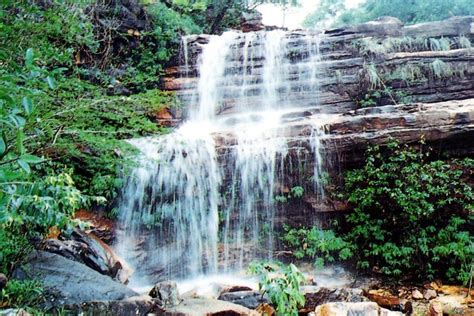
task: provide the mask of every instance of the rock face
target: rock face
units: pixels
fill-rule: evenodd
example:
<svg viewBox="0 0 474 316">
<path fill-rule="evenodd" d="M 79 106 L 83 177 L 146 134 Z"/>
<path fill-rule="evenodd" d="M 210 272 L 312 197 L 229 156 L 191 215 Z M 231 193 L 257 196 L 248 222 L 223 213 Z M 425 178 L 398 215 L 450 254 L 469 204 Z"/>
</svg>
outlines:
<svg viewBox="0 0 474 316">
<path fill-rule="evenodd" d="M 17 279 L 33 279 L 41 281 L 45 287 L 53 290 L 59 296 L 55 301 L 50 303 L 54 306 L 60 306 L 68 304 L 79 304 L 83 302 L 100 300 L 104 301 L 117 300 L 121 300 L 138 294 L 124 285 L 115 281 L 109 277 L 95 271 L 83 264 L 66 258 L 59 255 L 42 251 L 36 251 L 31 254 L 27 262 L 19 268 L 15 270 L 13 276 Z"/>
<path fill-rule="evenodd" d="M 384 145 L 394 139 L 401 143 L 414 144 L 422 138 L 437 152 L 459 157 L 474 155 L 474 50 L 469 43 L 474 43 L 474 17 L 455 17 L 444 21 L 405 26 L 397 19 L 385 17 L 379 20 L 345 28 L 329 30 L 321 34 L 311 31 L 292 31 L 285 33 L 286 46 L 289 59 L 300 65 L 302 61 L 317 63 L 318 94 L 307 87 L 312 83 L 300 79 L 292 81 L 299 70 L 285 64 L 288 70 L 283 71 L 289 83 L 278 96 L 290 104 L 294 104 L 295 110 L 283 116 L 276 134 L 286 139 L 290 151 L 284 162 L 285 168 L 279 188 L 290 188 L 301 184 L 310 174 L 301 174 L 301 170 L 313 170 L 315 164 L 311 157 L 314 121 L 323 121 L 324 134 L 321 138 L 322 155 L 330 175 L 341 174 L 342 170 L 358 166 L 363 162 L 365 151 L 368 145 Z M 263 89 L 261 83 L 265 74 L 258 71 L 265 64 L 265 51 L 260 48 L 262 35 L 258 31 L 253 42 L 243 35 L 232 46 L 232 53 L 227 61 L 226 73 L 235 74 L 235 86 L 226 87 L 222 101 L 215 113 L 224 119 L 236 111 L 237 98 L 242 98 L 240 91 L 241 80 L 252 83 L 255 87 L 245 92 L 246 103 L 257 111 L 262 104 L 255 102 Z M 172 66 L 166 70 L 167 75 L 163 81 L 164 89 L 176 91 L 185 106 L 180 113 L 184 119 L 190 110 L 199 105 L 194 92 L 198 84 L 198 75 L 199 56 L 210 39 L 209 35 L 197 35 L 187 38 L 186 64 Z M 347 204 L 336 201 L 316 199 L 310 187 L 306 188 L 301 204 L 290 207 L 295 213 L 285 214 L 285 218 L 298 222 L 308 214 L 316 212 L 323 213 L 347 210 Z M 237 139 L 232 133 L 216 133 L 215 137 L 219 154 L 223 163 L 232 155 Z M 319 43 L 319 60 L 309 59 L 308 38 Z M 251 65 L 253 74 L 241 79 L 242 74 Z M 174 122 L 181 117 L 173 117 Z"/>
</svg>

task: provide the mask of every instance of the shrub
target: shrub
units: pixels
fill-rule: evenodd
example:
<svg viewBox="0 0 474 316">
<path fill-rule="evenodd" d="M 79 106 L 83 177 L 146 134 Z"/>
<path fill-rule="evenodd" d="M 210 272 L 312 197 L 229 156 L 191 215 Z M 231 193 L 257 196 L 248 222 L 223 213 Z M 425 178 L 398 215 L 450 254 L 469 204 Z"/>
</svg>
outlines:
<svg viewBox="0 0 474 316">
<path fill-rule="evenodd" d="M 315 264 L 317 267 L 321 267 L 326 263 L 333 263 L 336 259 L 345 260 L 352 256 L 352 246 L 341 238 L 337 236 L 332 230 L 323 230 L 316 227 L 309 228 L 292 228 L 285 226 L 285 233 L 281 239 L 286 245 L 288 247 L 293 250 L 293 256 L 298 259 L 308 258 L 315 260 Z"/>
<path fill-rule="evenodd" d="M 0 306 L 5 306 L 16 308 L 21 308 L 37 306 L 42 302 L 43 298 L 43 288 L 40 282 L 36 281 L 28 280 L 23 281 L 15 280 L 10 280 L 5 288 L 1 291 L 0 296 Z"/>
<path fill-rule="evenodd" d="M 474 259 L 472 228 L 473 193 L 472 188 L 465 180 L 465 175 L 458 162 L 450 164 L 442 161 L 429 161 L 429 152 L 390 142 L 386 152 L 382 152 L 379 147 L 373 147 L 368 150 L 365 166 L 361 169 L 348 172 L 345 179 L 349 202 L 354 205 L 354 210 L 347 218 L 349 231 L 344 237 L 346 241 L 351 243 L 355 246 L 354 254 L 359 268 L 378 270 L 387 276 L 400 277 L 432 278 L 439 277 L 452 281 L 466 282 L 469 277 L 469 268 Z"/>
<path fill-rule="evenodd" d="M 304 295 L 300 291 L 300 285 L 304 282 L 304 278 L 301 272 L 297 269 L 295 265 L 291 264 L 287 266 L 282 266 L 278 263 L 274 264 L 258 262 L 250 264 L 249 271 L 253 274 L 260 276 L 259 284 L 259 288 L 262 293 L 262 295 L 267 294 L 271 303 L 276 309 L 277 315 L 298 315 L 298 311 L 299 307 L 303 307 L 305 303 Z"/>
</svg>

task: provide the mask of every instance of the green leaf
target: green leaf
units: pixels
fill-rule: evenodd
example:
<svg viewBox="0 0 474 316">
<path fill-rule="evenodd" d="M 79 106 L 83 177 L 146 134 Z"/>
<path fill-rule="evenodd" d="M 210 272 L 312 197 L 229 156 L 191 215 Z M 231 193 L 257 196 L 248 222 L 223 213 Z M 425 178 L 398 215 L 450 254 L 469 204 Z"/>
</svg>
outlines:
<svg viewBox="0 0 474 316">
<path fill-rule="evenodd" d="M 32 67 L 33 66 L 34 58 L 34 53 L 32 48 L 28 48 L 25 55 L 25 63 L 28 68 Z"/>
<path fill-rule="evenodd" d="M 17 151 L 21 154 L 22 154 L 25 152 L 24 143 L 23 145 L 25 134 L 24 136 L 24 132 L 21 130 L 20 129 L 17 133 L 16 144 Z"/>
<path fill-rule="evenodd" d="M 30 173 L 31 171 L 29 164 L 23 160 L 21 160 L 21 159 L 17 161 L 18 164 L 25 172 Z"/>
<path fill-rule="evenodd" d="M 3 136 L 0 136 L 0 155 L 4 154 L 6 150 L 6 144 L 3 138 Z"/>
<path fill-rule="evenodd" d="M 22 104 L 26 114 L 28 115 L 32 113 L 33 109 L 33 102 L 31 98 L 25 96 L 25 97 L 22 98 Z"/>
<path fill-rule="evenodd" d="M 55 83 L 54 78 L 53 78 L 50 76 L 49 75 L 46 79 L 46 81 L 50 89 L 54 89 L 55 87 Z"/>
<path fill-rule="evenodd" d="M 29 164 L 36 164 L 44 161 L 45 160 L 40 157 L 39 157 L 29 154 L 25 154 L 20 157 L 21 160 Z"/>
</svg>

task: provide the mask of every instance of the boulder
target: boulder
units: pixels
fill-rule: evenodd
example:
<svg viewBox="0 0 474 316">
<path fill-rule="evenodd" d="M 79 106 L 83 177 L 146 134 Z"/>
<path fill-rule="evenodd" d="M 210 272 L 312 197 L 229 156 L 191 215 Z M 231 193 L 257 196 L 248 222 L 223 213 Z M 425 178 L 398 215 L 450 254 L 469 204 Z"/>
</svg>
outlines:
<svg viewBox="0 0 474 316">
<path fill-rule="evenodd" d="M 431 289 L 426 289 L 423 293 L 423 298 L 427 300 L 430 300 L 437 297 L 437 292 L 435 290 Z"/>
<path fill-rule="evenodd" d="M 343 316 L 354 315 L 375 316 L 379 316 L 379 311 L 380 307 L 376 303 L 370 302 L 353 303 L 339 302 L 334 303 L 328 303 L 318 306 L 315 311 L 315 316 Z"/>
<path fill-rule="evenodd" d="M 369 300 L 363 296 L 362 290 L 358 289 L 334 288 L 323 288 L 307 287 L 303 287 L 302 291 L 305 297 L 305 306 L 299 311 L 303 312 L 307 312 L 313 311 L 317 306 L 332 302 L 363 302 Z"/>
<path fill-rule="evenodd" d="M 162 281 L 164 282 L 157 283 L 152 289 L 149 293 L 149 296 L 156 299 L 159 305 L 165 307 L 170 307 L 178 305 L 180 301 L 179 295 L 176 282 L 168 281 Z"/>
<path fill-rule="evenodd" d="M 218 298 L 220 300 L 234 303 L 245 307 L 251 309 L 256 309 L 260 305 L 264 303 L 268 303 L 269 302 L 266 296 L 262 296 L 261 292 L 255 291 L 237 291 L 235 292 L 230 292 L 221 294 Z"/>
<path fill-rule="evenodd" d="M 441 302 L 434 300 L 435 301 L 431 301 L 429 305 L 429 316 L 442 316 L 443 314 L 443 306 Z"/>
<path fill-rule="evenodd" d="M 411 295 L 413 299 L 418 300 L 423 299 L 423 295 L 418 289 L 414 289 L 416 290 L 413 290 Z"/>
<path fill-rule="evenodd" d="M 109 246 L 93 235 L 88 234 L 76 228 L 66 241 L 62 235 L 63 240 L 51 238 L 41 241 L 39 248 L 42 250 L 60 255 L 64 257 L 84 264 L 100 273 L 117 279 L 126 284 L 129 273 L 113 250 Z"/>
<path fill-rule="evenodd" d="M 411 302 L 405 299 L 392 295 L 389 293 L 384 293 L 381 291 L 370 291 L 363 294 L 368 298 L 368 299 L 376 303 L 380 306 L 392 310 L 397 311 L 401 311 L 407 314 L 411 313 L 413 309 Z"/>
<path fill-rule="evenodd" d="M 243 307 L 243 306 L 220 300 L 203 298 L 190 298 L 184 300 L 178 305 L 171 308 L 165 309 L 164 314 L 167 315 L 196 315 L 194 316 L 204 315 L 208 316 L 227 315 L 231 316 L 234 315 L 241 315 L 256 316 L 260 314 L 253 310 Z"/>
<path fill-rule="evenodd" d="M 115 301 L 93 301 L 80 304 L 67 305 L 65 308 L 74 315 L 96 315 L 105 316 L 128 315 L 148 315 L 157 312 L 157 315 L 161 315 L 161 310 L 156 304 L 156 303 L 149 299 L 144 299 L 140 297 L 137 299 L 133 298 Z"/>
<path fill-rule="evenodd" d="M 50 304 L 54 307 L 70 304 L 79 304 L 85 302 L 98 300 L 103 301 L 120 300 L 138 295 L 133 290 L 107 276 L 100 273 L 83 264 L 56 254 L 43 251 L 35 251 L 27 258 L 26 263 L 14 270 L 13 277 L 20 280 L 29 279 L 34 279 L 42 282 L 45 287 L 54 291 L 58 297 Z"/>
</svg>

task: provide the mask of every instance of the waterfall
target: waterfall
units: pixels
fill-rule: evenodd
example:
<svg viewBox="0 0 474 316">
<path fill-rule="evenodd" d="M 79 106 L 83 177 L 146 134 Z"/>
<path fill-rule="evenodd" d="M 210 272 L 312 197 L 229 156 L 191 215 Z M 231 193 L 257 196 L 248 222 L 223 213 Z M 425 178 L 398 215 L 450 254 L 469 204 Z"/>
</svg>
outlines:
<svg viewBox="0 0 474 316">
<path fill-rule="evenodd" d="M 318 104 L 319 48 L 319 37 L 313 34 L 302 34 L 296 38 L 290 37 L 286 31 L 276 31 L 247 33 L 227 32 L 220 36 L 211 36 L 209 42 L 204 46 L 197 62 L 199 78 L 186 102 L 189 110 L 189 119 L 173 132 L 164 136 L 130 140 L 141 152 L 137 166 L 127 178 L 119 204 L 119 225 L 116 249 L 135 269 L 133 280 L 138 283 L 168 277 L 183 277 L 242 268 L 251 259 L 272 257 L 274 246 L 275 191 L 282 178 L 288 151 L 287 140 L 282 136 L 281 122 L 292 113 Z M 316 192 L 322 195 L 324 191 L 320 182 L 323 169 L 320 138 L 323 134 L 322 123 L 314 123 L 310 137 L 314 164 L 313 180 Z M 189 72 L 189 53 L 184 51 L 185 73 Z M 304 47 L 304 53 L 295 52 L 295 47 Z M 188 40 L 183 38 L 183 48 L 187 50 Z"/>
</svg>

